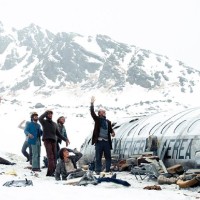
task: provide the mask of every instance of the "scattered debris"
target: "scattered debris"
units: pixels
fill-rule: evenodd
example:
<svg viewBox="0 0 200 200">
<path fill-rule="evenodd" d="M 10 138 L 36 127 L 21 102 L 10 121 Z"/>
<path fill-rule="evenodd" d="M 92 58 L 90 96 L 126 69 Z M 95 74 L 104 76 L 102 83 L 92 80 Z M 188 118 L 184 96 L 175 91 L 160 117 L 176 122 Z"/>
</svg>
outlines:
<svg viewBox="0 0 200 200">
<path fill-rule="evenodd" d="M 177 164 L 172 166 L 168 168 L 167 169 L 168 173 L 175 174 L 183 174 L 184 172 L 183 166 L 179 164 Z"/>
<path fill-rule="evenodd" d="M 0 158 L 0 164 L 9 165 L 15 165 L 17 163 L 11 162 L 1 157 Z"/>
<path fill-rule="evenodd" d="M 15 170 L 11 170 L 13 171 L 9 171 L 4 174 L 9 175 L 17 176 L 17 174 Z"/>
<path fill-rule="evenodd" d="M 9 181 L 3 184 L 3 186 L 12 187 L 20 187 L 33 186 L 33 184 L 32 180 L 30 180 L 24 179 L 26 180 L 15 180 Z"/>
<path fill-rule="evenodd" d="M 31 171 L 31 176 L 33 176 L 39 178 L 39 173 L 37 173 L 33 171 Z"/>
<path fill-rule="evenodd" d="M 177 181 L 176 185 L 177 184 L 180 188 L 186 188 L 195 186 L 199 185 L 200 181 L 200 174 L 198 175 L 197 175 L 191 179 L 187 180 L 188 179 L 183 180 L 185 179 L 181 180 L 181 179 Z"/>
<path fill-rule="evenodd" d="M 176 184 L 177 180 L 177 178 L 175 177 L 169 177 L 169 178 L 163 175 L 160 175 L 157 180 L 158 182 L 158 184 Z"/>
<path fill-rule="evenodd" d="M 142 189 L 153 190 L 162 190 L 160 186 L 156 185 L 152 185 L 154 186 L 147 186 Z"/>
</svg>

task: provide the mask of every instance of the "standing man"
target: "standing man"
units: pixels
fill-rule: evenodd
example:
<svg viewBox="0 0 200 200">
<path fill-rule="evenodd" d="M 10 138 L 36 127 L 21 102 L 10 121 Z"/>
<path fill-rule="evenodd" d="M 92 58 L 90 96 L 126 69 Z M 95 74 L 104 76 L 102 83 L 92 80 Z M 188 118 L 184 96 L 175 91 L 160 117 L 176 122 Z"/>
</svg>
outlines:
<svg viewBox="0 0 200 200">
<path fill-rule="evenodd" d="M 32 145 L 31 146 L 32 154 L 32 171 L 41 171 L 40 168 L 40 163 L 41 145 L 41 137 L 43 132 L 42 132 L 40 124 L 36 123 L 38 122 L 38 114 L 35 112 L 34 111 L 31 115 L 31 122 L 27 122 L 25 127 L 24 131 L 28 138 L 28 144 Z"/>
<path fill-rule="evenodd" d="M 70 144 L 67 134 L 64 124 L 65 122 L 65 118 L 64 116 L 60 116 L 57 120 L 58 129 L 61 134 L 65 137 L 67 138 L 68 142 L 68 144 Z M 56 141 L 57 145 L 56 144 L 57 152 L 57 159 L 59 158 L 60 144 L 61 146 L 62 140 L 59 138 L 57 138 L 57 143 Z"/>
<path fill-rule="evenodd" d="M 57 137 L 58 137 L 64 141 L 66 142 L 66 146 L 68 146 L 68 142 L 67 138 L 61 135 L 58 129 L 58 127 L 56 123 L 52 121 L 52 117 L 53 113 L 51 110 L 47 110 L 46 112 L 42 114 L 39 118 L 40 123 L 42 124 L 43 130 L 43 136 L 42 140 L 43 140 L 47 155 L 48 163 L 48 168 L 46 176 L 55 176 L 56 160 L 56 145 Z M 44 119 L 45 118 L 47 119 Z"/>
<path fill-rule="evenodd" d="M 31 166 L 32 164 L 32 151 L 31 146 L 32 145 L 28 144 L 28 137 L 25 133 L 26 137 L 21 150 L 22 154 L 27 158 L 26 162 L 30 162 Z M 18 128 L 22 129 L 24 132 L 25 126 L 22 125 L 26 122 L 25 121 L 24 119 L 18 126 Z M 28 154 L 27 149 L 29 149 L 29 153 Z"/>
<path fill-rule="evenodd" d="M 113 137 L 115 136 L 115 132 L 113 130 L 111 125 L 111 121 L 107 120 L 106 117 L 106 112 L 104 109 L 100 109 L 98 112 L 98 116 L 95 114 L 94 109 L 94 105 L 95 97 L 92 97 L 91 100 L 90 112 L 92 117 L 93 118 L 95 123 L 92 137 L 92 145 L 95 144 L 95 158 L 96 156 L 95 169 L 96 173 L 99 174 L 102 170 L 102 157 L 103 153 L 106 161 L 106 172 L 108 172 L 110 171 L 111 163 L 111 151 L 112 147 L 111 136 Z"/>
</svg>

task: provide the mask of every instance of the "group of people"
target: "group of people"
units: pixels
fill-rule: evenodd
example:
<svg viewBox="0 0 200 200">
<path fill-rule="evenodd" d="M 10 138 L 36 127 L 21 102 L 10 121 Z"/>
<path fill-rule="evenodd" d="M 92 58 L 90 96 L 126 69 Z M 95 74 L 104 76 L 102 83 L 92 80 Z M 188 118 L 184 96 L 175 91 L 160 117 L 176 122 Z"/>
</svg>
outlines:
<svg viewBox="0 0 200 200">
<path fill-rule="evenodd" d="M 26 136 L 26 139 L 23 145 L 22 150 L 23 155 L 27 158 L 27 162 L 29 162 L 32 166 L 32 171 L 41 171 L 40 167 L 41 139 L 43 143 L 46 150 L 47 159 L 48 163 L 47 172 L 46 176 L 53 176 L 57 180 L 66 180 L 69 175 L 75 177 L 81 176 L 85 173 L 82 169 L 77 167 L 76 163 L 82 156 L 82 154 L 76 150 L 72 150 L 67 148 L 70 143 L 66 131 L 64 124 L 65 122 L 65 117 L 62 116 L 58 118 L 56 123 L 52 120 L 53 112 L 54 111 L 48 110 L 38 117 L 38 113 L 34 112 L 31 115 L 31 120 L 26 122 L 25 128 L 22 126 L 25 121 L 20 123 L 19 128 L 23 129 Z M 95 170 L 96 174 L 100 174 L 102 170 L 102 160 L 103 154 L 107 163 L 105 168 L 106 172 L 110 172 L 111 162 L 111 151 L 112 147 L 111 136 L 114 138 L 115 134 L 110 121 L 106 117 L 106 113 L 105 109 L 99 109 L 98 115 L 95 113 L 94 108 L 95 97 L 91 98 L 90 112 L 92 117 L 94 121 L 94 127 L 92 139 L 92 145 L 95 145 Z M 66 144 L 66 147 L 60 149 L 60 145 L 63 140 Z M 25 150 L 29 147 L 29 153 Z M 75 155 L 69 155 L 70 151 Z"/>
<path fill-rule="evenodd" d="M 62 140 L 66 142 L 66 147 L 70 143 L 68 138 L 64 124 L 65 122 L 65 117 L 63 116 L 59 117 L 56 124 L 52 119 L 53 113 L 53 111 L 49 110 L 48 110 L 40 116 L 38 116 L 38 113 L 34 112 L 30 115 L 31 120 L 26 122 L 25 126 L 23 126 L 24 121 L 20 122 L 19 128 L 24 129 L 24 132 L 26 136 L 26 139 L 22 147 L 22 151 L 23 155 L 27 158 L 27 162 L 29 162 L 32 166 L 32 171 L 37 171 L 37 172 L 41 171 L 40 163 L 41 145 L 41 138 L 43 142 L 46 150 L 46 152 L 48 163 L 48 167 L 46 176 L 55 176 L 55 170 L 57 162 L 58 156 L 58 152 L 60 148 L 60 145 Z M 27 148 L 29 148 L 29 153 L 27 152 Z M 39 120 L 40 124 L 38 122 Z"/>
</svg>

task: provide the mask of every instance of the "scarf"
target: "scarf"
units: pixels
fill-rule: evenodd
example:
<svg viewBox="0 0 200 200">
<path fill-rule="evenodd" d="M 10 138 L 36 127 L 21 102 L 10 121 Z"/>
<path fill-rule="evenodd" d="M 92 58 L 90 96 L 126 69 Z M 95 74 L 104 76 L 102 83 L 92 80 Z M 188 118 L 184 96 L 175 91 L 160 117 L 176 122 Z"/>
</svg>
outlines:
<svg viewBox="0 0 200 200">
<path fill-rule="evenodd" d="M 108 129 L 108 126 L 107 121 L 105 116 L 101 117 L 99 117 L 100 121 L 100 124 L 101 128 L 106 129 L 104 130 Z"/>
</svg>

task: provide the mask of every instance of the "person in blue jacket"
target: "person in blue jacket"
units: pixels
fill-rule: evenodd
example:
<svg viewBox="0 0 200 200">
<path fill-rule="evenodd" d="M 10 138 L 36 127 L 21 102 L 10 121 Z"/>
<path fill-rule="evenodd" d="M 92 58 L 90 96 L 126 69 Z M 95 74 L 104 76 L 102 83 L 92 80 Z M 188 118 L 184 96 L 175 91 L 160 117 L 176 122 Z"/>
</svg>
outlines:
<svg viewBox="0 0 200 200">
<path fill-rule="evenodd" d="M 26 125 L 24 131 L 28 138 L 28 144 L 32 145 L 31 146 L 32 152 L 32 171 L 41 171 L 40 168 L 40 164 L 41 146 L 41 137 L 43 133 L 43 132 L 39 123 L 38 122 L 38 114 L 35 112 L 34 111 L 31 115 L 31 121 L 26 123 Z"/>
<path fill-rule="evenodd" d="M 21 151 L 23 155 L 27 158 L 26 162 L 30 162 L 30 165 L 32 165 L 32 153 L 31 146 L 32 145 L 28 144 L 28 137 L 26 136 L 24 143 L 23 143 Z M 25 121 L 24 119 L 18 126 L 18 128 L 22 129 L 24 133 L 25 125 L 22 125 L 26 122 Z M 29 149 L 29 152 L 26 150 Z"/>
</svg>

